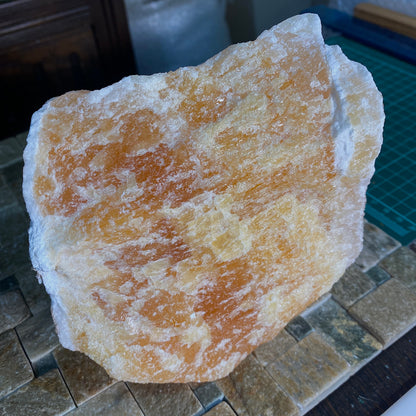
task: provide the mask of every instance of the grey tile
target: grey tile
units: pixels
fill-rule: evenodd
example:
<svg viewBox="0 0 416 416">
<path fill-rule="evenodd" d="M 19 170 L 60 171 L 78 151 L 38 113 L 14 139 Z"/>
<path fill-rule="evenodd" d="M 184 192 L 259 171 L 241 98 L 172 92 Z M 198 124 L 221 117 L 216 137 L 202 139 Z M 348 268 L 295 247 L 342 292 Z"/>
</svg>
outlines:
<svg viewBox="0 0 416 416">
<path fill-rule="evenodd" d="M 62 347 L 58 347 L 54 350 L 53 354 L 69 389 L 77 405 L 80 405 L 92 397 L 104 390 L 115 382 L 106 372 L 104 369 L 88 357 L 80 352 L 73 352 Z"/>
<path fill-rule="evenodd" d="M 410 290 L 396 278 L 393 278 L 384 283 L 375 290 L 352 306 L 349 310 L 350 314 L 371 333 L 387 347 L 416 324 L 416 294 Z"/>
<path fill-rule="evenodd" d="M 10 207 L 16 206 L 18 203 L 18 201 L 14 193 L 8 184 L 2 184 L 4 185 L 0 185 L 0 210 L 6 209 Z"/>
<path fill-rule="evenodd" d="M 364 230 L 363 249 L 356 261 L 356 264 L 364 271 L 366 271 L 377 264 L 381 260 L 400 246 L 400 243 L 395 240 L 376 226 L 365 221 L 364 226 Z"/>
<path fill-rule="evenodd" d="M 53 352 L 51 352 L 32 362 L 32 365 L 34 373 L 36 377 L 39 377 L 54 369 L 58 367 L 55 359 L 52 353 Z"/>
<path fill-rule="evenodd" d="M 194 393 L 204 408 L 204 409 L 208 409 L 212 407 L 218 403 L 223 399 L 224 395 L 223 393 L 214 382 L 208 382 L 201 385 L 194 389 Z"/>
<path fill-rule="evenodd" d="M 355 302 L 375 288 L 376 284 L 356 265 L 354 264 L 349 267 L 341 278 L 334 285 L 331 291 L 332 295 L 340 304 L 346 308 L 350 307 Z"/>
<path fill-rule="evenodd" d="M 330 299 L 314 310 L 308 315 L 304 317 L 321 335 L 347 362 L 353 366 L 360 366 L 369 360 L 380 351 L 382 345 L 356 322 L 335 300 Z"/>
<path fill-rule="evenodd" d="M 264 415 L 285 415 L 290 416 L 299 414 L 298 408 L 290 397 L 282 390 L 254 357 L 253 355 L 249 355 L 244 361 L 240 363 L 232 373 L 227 377 L 216 382 L 223 391 L 228 402 L 239 416 Z"/>
<path fill-rule="evenodd" d="M 204 415 L 207 416 L 237 416 L 229 405 L 225 402 L 221 402 Z"/>
<path fill-rule="evenodd" d="M 296 344 L 296 339 L 285 330 L 282 330 L 277 336 L 270 341 L 263 344 L 258 347 L 254 352 L 254 354 L 260 363 L 265 366 L 275 361 L 282 355 L 291 347 Z"/>
<path fill-rule="evenodd" d="M 43 285 L 39 283 L 36 277 L 36 273 L 30 265 L 26 265 L 15 272 L 15 276 L 19 283 L 20 288 L 22 292 L 26 302 L 31 310 L 32 314 L 37 314 L 45 309 L 49 309 L 51 304 L 49 295 L 47 294 Z"/>
<path fill-rule="evenodd" d="M 36 416 L 40 415 L 51 416 L 57 416 L 65 414 L 75 406 L 58 370 L 55 369 L 40 377 L 33 380 L 22 387 L 5 398 L 0 403 L 0 416 Z"/>
<path fill-rule="evenodd" d="M 312 330 L 312 328 L 306 320 L 301 316 L 298 316 L 294 318 L 286 325 L 285 330 L 297 340 L 299 341 L 307 336 Z"/>
<path fill-rule="evenodd" d="M 6 292 L 11 290 L 18 289 L 19 288 L 19 284 L 15 276 L 14 275 L 10 275 L 12 276 L 9 276 L 0 280 L 0 293 L 2 292 Z"/>
<path fill-rule="evenodd" d="M 123 382 L 120 382 L 108 388 L 96 396 L 86 402 L 78 408 L 72 411 L 67 415 L 74 416 L 143 416 L 143 414 L 127 387 Z"/>
<path fill-rule="evenodd" d="M 146 416 L 192 416 L 201 414 L 203 411 L 203 407 L 187 384 L 175 384 L 171 383 L 165 384 L 153 384 L 155 383 L 144 384 L 128 383 L 130 390 L 138 402 L 140 407 Z"/>
<path fill-rule="evenodd" d="M 319 334 L 312 332 L 293 347 L 276 362 L 268 366 L 267 369 L 274 379 L 292 398 L 301 408 L 303 412 L 308 410 L 322 399 L 334 389 L 336 385 L 347 376 L 350 368 L 348 364 L 330 345 L 325 342 Z"/>
<path fill-rule="evenodd" d="M 16 273 L 21 268 L 30 264 L 29 252 L 28 237 L 26 231 L 22 234 L 18 235 L 12 234 L 14 235 L 4 236 L 6 241 L 0 241 L 0 252 L 3 254 L 0 258 L 0 279 Z"/>
<path fill-rule="evenodd" d="M 13 328 L 22 322 L 26 319 L 30 317 L 30 312 L 24 300 L 20 290 L 13 290 L 0 294 L 0 333 L 4 332 L 9 329 Z"/>
<path fill-rule="evenodd" d="M 401 247 L 393 253 L 387 257 L 380 263 L 380 267 L 387 271 L 391 276 L 398 279 L 407 286 L 411 288 L 416 288 L 416 253 L 406 247 Z"/>
<path fill-rule="evenodd" d="M 391 278 L 390 274 L 385 271 L 385 270 L 378 266 L 375 266 L 367 271 L 366 273 L 373 282 L 378 286 L 382 284 Z"/>
<path fill-rule="evenodd" d="M 22 159 L 24 146 L 21 139 L 21 136 L 17 137 L 13 136 L 0 141 L 0 168 L 3 168 L 12 164 L 13 164 Z"/>
<path fill-rule="evenodd" d="M 49 309 L 44 309 L 44 310 L 24 321 L 23 323 L 16 327 L 16 329 L 25 351 L 31 361 L 35 361 L 51 351 L 60 344 L 55 330 L 55 326 Z"/>
<path fill-rule="evenodd" d="M 0 335 L 0 398 L 6 396 L 13 391 L 28 382 L 33 378 L 33 374 L 31 366 L 25 355 L 14 330 L 10 330 Z"/>
</svg>

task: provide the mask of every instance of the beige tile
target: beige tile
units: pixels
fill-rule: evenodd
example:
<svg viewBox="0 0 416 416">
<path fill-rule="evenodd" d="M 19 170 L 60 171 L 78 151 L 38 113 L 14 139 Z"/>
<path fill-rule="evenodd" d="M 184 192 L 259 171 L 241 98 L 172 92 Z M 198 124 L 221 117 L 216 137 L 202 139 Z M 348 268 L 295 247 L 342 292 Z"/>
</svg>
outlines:
<svg viewBox="0 0 416 416">
<path fill-rule="evenodd" d="M 18 326 L 16 329 L 25 351 L 31 361 L 36 361 L 59 345 L 59 341 L 55 329 L 54 323 L 49 309 L 46 309 L 41 312 L 31 317 Z"/>
<path fill-rule="evenodd" d="M 78 406 L 116 382 L 109 377 L 105 370 L 87 356 L 79 352 L 74 352 L 59 346 L 53 353 L 59 368 L 72 395 Z"/>
<path fill-rule="evenodd" d="M 275 361 L 282 355 L 291 347 L 296 344 L 295 338 L 289 334 L 286 330 L 282 330 L 277 336 L 270 341 L 266 343 L 259 346 L 254 352 L 254 354 L 260 363 L 265 366 Z"/>
<path fill-rule="evenodd" d="M 356 264 L 364 271 L 366 271 L 377 264 L 381 260 L 400 246 L 400 243 L 395 240 L 383 231 L 374 225 L 366 222 L 364 224 L 364 234 L 363 249 L 356 261 Z"/>
<path fill-rule="evenodd" d="M 334 285 L 331 291 L 332 295 L 343 307 L 347 308 L 364 296 L 376 287 L 376 285 L 355 263 L 349 267 L 341 278 Z"/>
<path fill-rule="evenodd" d="M 298 409 L 294 403 L 280 387 L 275 382 L 253 355 L 249 355 L 243 362 L 239 364 L 235 370 L 227 377 L 216 382 L 224 393 L 227 400 L 239 416 L 254 415 L 298 415 Z"/>
<path fill-rule="evenodd" d="M 205 414 L 205 416 L 237 416 L 229 405 L 225 402 L 221 402 Z"/>
<path fill-rule="evenodd" d="M 33 380 L 8 396 L 0 402 L 0 416 L 37 416 L 41 415 L 48 416 L 57 416 L 65 414 L 75 406 L 58 370 L 55 369 L 42 376 Z"/>
<path fill-rule="evenodd" d="M 120 382 L 108 388 L 69 413 L 68 416 L 143 416 L 143 414 L 127 387 L 123 382 Z"/>
<path fill-rule="evenodd" d="M 25 355 L 14 330 L 10 330 L 0 335 L 0 398 L 1 398 L 28 382 L 33 378 L 33 373 L 29 362 Z"/>
<path fill-rule="evenodd" d="M 348 364 L 331 346 L 327 344 L 319 334 L 313 332 L 293 347 L 276 362 L 268 366 L 267 369 L 274 379 L 294 400 L 304 411 L 309 410 L 310 408 L 329 394 L 348 373 L 350 369 Z"/>
<path fill-rule="evenodd" d="M 171 383 L 165 384 L 144 384 L 128 383 L 130 389 L 140 406 L 146 416 L 192 416 L 201 414 L 204 409 L 192 391 L 188 384 L 175 384 Z"/>
<path fill-rule="evenodd" d="M 349 311 L 352 316 L 386 346 L 390 345 L 402 335 L 415 325 L 416 321 L 416 294 L 403 284 L 397 278 L 393 278 L 384 283 L 371 293 L 352 306 Z"/>
<path fill-rule="evenodd" d="M 22 322 L 30 316 L 30 312 L 24 300 L 20 290 L 14 290 L 7 292 L 0 294 L 0 333 L 7 331 L 9 329 L 13 328 Z"/>
<path fill-rule="evenodd" d="M 406 247 L 401 247 L 393 253 L 387 257 L 380 263 L 380 267 L 387 271 L 392 277 L 399 279 L 402 283 L 411 288 L 416 288 L 416 253 Z"/>
</svg>

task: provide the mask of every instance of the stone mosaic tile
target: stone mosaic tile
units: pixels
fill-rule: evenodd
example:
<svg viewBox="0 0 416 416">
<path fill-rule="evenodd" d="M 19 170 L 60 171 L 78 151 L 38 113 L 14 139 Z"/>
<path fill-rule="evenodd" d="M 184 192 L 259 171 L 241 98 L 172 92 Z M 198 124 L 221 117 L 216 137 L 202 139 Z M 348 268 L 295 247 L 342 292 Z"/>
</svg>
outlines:
<svg viewBox="0 0 416 416">
<path fill-rule="evenodd" d="M 33 378 L 33 373 L 29 361 L 25 355 L 14 330 L 10 330 L 0 335 L 0 398 L 4 397 L 16 389 L 28 382 Z M 2 405 L 0 400 L 0 409 Z"/>
<path fill-rule="evenodd" d="M 375 266 L 367 271 L 366 273 L 371 280 L 378 286 L 382 284 L 391 278 L 390 274 L 385 271 L 385 270 L 378 266 Z"/>
<path fill-rule="evenodd" d="M 22 159 L 23 150 L 26 142 L 27 133 L 23 133 L 18 135 L 18 137 L 14 136 L 0 141 L 0 168 L 3 168 L 12 164 L 13 164 Z M 24 141 L 22 140 L 24 137 Z"/>
<path fill-rule="evenodd" d="M 204 409 L 208 409 L 212 407 L 218 403 L 223 400 L 224 394 L 214 382 L 207 382 L 209 383 L 204 383 L 193 390 L 196 396 L 204 408 Z"/>
<path fill-rule="evenodd" d="M 291 347 L 296 344 L 296 339 L 285 330 L 282 330 L 275 338 L 268 342 L 259 346 L 254 352 L 254 354 L 259 362 L 264 366 L 266 366 L 271 363 L 275 361 L 282 355 Z"/>
<path fill-rule="evenodd" d="M 3 244 L 13 241 L 13 239 L 16 235 L 20 235 L 26 233 L 29 225 L 27 221 L 27 218 L 23 210 L 20 206 L 15 205 L 11 205 L 0 209 L 0 239 Z"/>
<path fill-rule="evenodd" d="M 6 209 L 10 207 L 15 206 L 19 203 L 14 193 L 8 184 L 6 183 L 7 184 L 2 184 L 0 187 L 0 209 Z"/>
<path fill-rule="evenodd" d="M 52 352 L 51 352 L 32 362 L 32 366 L 35 376 L 35 377 L 39 377 L 53 369 L 54 369 L 58 367 L 55 359 Z"/>
<path fill-rule="evenodd" d="M 120 382 L 108 388 L 96 396 L 86 402 L 78 408 L 71 411 L 67 416 L 143 416 L 143 413 L 126 386 L 123 382 Z"/>
<path fill-rule="evenodd" d="M 229 376 L 216 382 L 223 391 L 227 400 L 238 415 L 242 416 L 261 415 L 283 415 L 290 416 L 299 414 L 299 410 L 291 398 L 282 390 L 254 357 L 253 355 L 249 355 Z"/>
<path fill-rule="evenodd" d="M 341 278 L 334 285 L 331 291 L 332 295 L 343 307 L 347 308 L 349 307 L 376 287 L 376 284 L 356 265 L 354 264 L 349 267 Z"/>
<path fill-rule="evenodd" d="M 79 405 L 102 391 L 111 385 L 115 383 L 115 380 L 111 379 L 103 368 L 97 364 L 87 356 L 79 352 L 73 352 L 62 347 L 58 347 L 53 354 L 60 369 L 67 385 L 77 405 Z"/>
<path fill-rule="evenodd" d="M 146 416 L 193 416 L 203 414 L 203 407 L 187 384 L 176 384 L 172 383 L 164 384 L 144 384 L 128 383 L 131 392 L 138 402 L 140 407 Z"/>
<path fill-rule="evenodd" d="M 26 320 L 16 328 L 16 330 L 26 353 L 31 361 L 35 361 L 51 351 L 60 344 L 55 329 L 54 323 L 49 309 L 46 309 Z"/>
<path fill-rule="evenodd" d="M 414 240 L 411 244 L 410 242 L 409 248 L 415 252 L 416 252 L 416 240 Z"/>
<path fill-rule="evenodd" d="M 9 329 L 13 328 L 26 319 L 30 317 L 30 312 L 20 291 L 21 290 L 13 290 L 4 293 L 0 293 L 0 333 L 4 332 Z"/>
<path fill-rule="evenodd" d="M 364 224 L 364 228 L 363 249 L 355 263 L 364 271 L 366 271 L 377 264 L 382 259 L 399 247 L 401 244 L 376 226 L 365 221 Z"/>
<path fill-rule="evenodd" d="M 352 306 L 349 310 L 350 314 L 371 333 L 383 343 L 385 347 L 390 345 L 408 330 L 416 324 L 416 294 L 410 290 L 397 279 L 393 278 L 384 283 L 375 290 Z"/>
<path fill-rule="evenodd" d="M 36 314 L 40 313 L 44 309 L 50 308 L 50 297 L 46 292 L 43 285 L 39 283 L 36 277 L 36 272 L 32 269 L 30 265 L 27 265 L 15 272 L 15 276 L 19 283 L 20 288 L 22 292 L 26 302 L 30 309 L 32 314 Z"/>
<path fill-rule="evenodd" d="M 9 276 L 0 280 L 0 293 L 2 292 L 6 292 L 11 290 L 18 289 L 19 288 L 19 284 L 15 276 L 14 275 L 10 275 L 12 276 Z"/>
<path fill-rule="evenodd" d="M 406 247 L 401 247 L 392 254 L 384 259 L 380 264 L 380 268 L 381 267 L 388 272 L 391 276 L 399 279 L 403 283 L 407 286 L 416 289 L 416 253 Z"/>
<path fill-rule="evenodd" d="M 221 402 L 221 403 L 217 405 L 205 414 L 205 416 L 236 416 L 236 415 L 230 406 L 225 402 Z"/>
<path fill-rule="evenodd" d="M 0 252 L 3 254 L 0 257 L 0 279 L 16 273 L 21 267 L 30 265 L 28 238 L 26 230 L 23 234 L 13 234 L 10 238 L 6 237 L 5 241 L 1 241 L 1 234 L 0 237 Z"/>
<path fill-rule="evenodd" d="M 267 369 L 274 379 L 294 400 L 304 411 L 308 410 L 336 387 L 342 381 L 349 371 L 349 365 L 332 347 L 325 342 L 319 334 L 312 332 L 293 347 L 276 362 L 269 365 Z"/>
<path fill-rule="evenodd" d="M 0 416 L 37 416 L 41 415 L 48 416 L 57 416 L 65 414 L 75 406 L 58 370 L 55 369 L 40 377 L 33 380 L 29 383 L 14 392 L 5 398 L 0 403 Z"/>
<path fill-rule="evenodd" d="M 291 335 L 298 341 L 299 341 L 307 336 L 312 330 L 312 328 L 306 320 L 301 316 L 297 316 L 294 318 L 287 324 L 285 328 L 287 332 Z"/>
<path fill-rule="evenodd" d="M 308 315 L 304 317 L 320 334 L 329 344 L 333 346 L 340 355 L 352 366 L 360 366 L 373 357 L 381 350 L 382 346 L 379 342 L 360 326 L 338 303 L 330 299 L 314 310 Z"/>
</svg>

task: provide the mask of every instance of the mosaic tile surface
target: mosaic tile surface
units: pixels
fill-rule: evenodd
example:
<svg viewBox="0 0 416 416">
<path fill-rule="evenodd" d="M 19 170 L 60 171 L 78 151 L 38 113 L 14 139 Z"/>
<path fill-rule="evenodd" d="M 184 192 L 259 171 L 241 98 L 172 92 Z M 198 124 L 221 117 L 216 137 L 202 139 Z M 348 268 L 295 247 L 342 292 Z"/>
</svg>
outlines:
<svg viewBox="0 0 416 416">
<path fill-rule="evenodd" d="M 24 134 L 0 144 L 0 415 L 74 415 L 202 416 L 303 415 L 349 377 L 416 323 L 416 242 L 404 248 L 394 239 L 372 224 L 366 222 L 363 252 L 332 290 L 291 322 L 276 338 L 262 345 L 242 362 L 229 376 L 211 383 L 196 383 L 168 385 L 123 383 L 111 379 L 103 369 L 83 354 L 66 350 L 59 344 L 50 314 L 50 299 L 31 268 L 28 252 L 27 234 L 28 220 L 21 192 L 22 153 Z"/>
</svg>

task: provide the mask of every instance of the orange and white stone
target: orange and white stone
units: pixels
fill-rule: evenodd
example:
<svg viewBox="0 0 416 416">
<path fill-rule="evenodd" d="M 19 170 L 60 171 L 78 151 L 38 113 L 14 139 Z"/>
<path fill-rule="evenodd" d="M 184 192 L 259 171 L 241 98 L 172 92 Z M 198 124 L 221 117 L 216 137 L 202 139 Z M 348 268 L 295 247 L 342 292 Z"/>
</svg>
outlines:
<svg viewBox="0 0 416 416">
<path fill-rule="evenodd" d="M 276 335 L 289 321 L 330 288 L 361 251 L 365 194 L 381 144 L 384 117 L 381 96 L 366 68 L 348 60 L 337 46 L 324 46 L 318 16 L 305 14 L 290 19 L 263 33 L 256 41 L 232 46 L 198 67 L 189 67 L 165 74 L 128 77 L 102 90 L 71 92 L 49 101 L 34 115 L 24 156 L 24 195 L 31 219 L 30 244 L 32 263 L 52 300 L 52 311 L 61 342 L 66 348 L 82 351 L 104 367 L 113 378 L 138 382 L 183 382 L 213 380 L 227 375 L 247 354 Z"/>
</svg>

